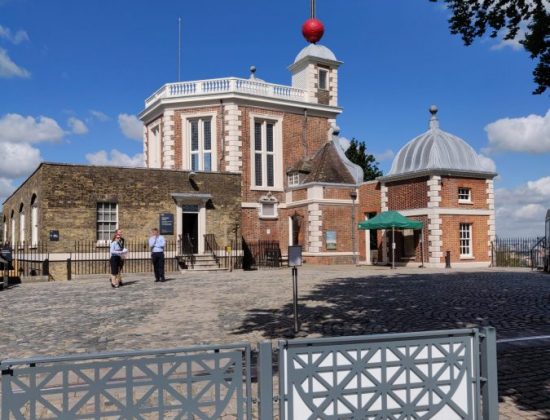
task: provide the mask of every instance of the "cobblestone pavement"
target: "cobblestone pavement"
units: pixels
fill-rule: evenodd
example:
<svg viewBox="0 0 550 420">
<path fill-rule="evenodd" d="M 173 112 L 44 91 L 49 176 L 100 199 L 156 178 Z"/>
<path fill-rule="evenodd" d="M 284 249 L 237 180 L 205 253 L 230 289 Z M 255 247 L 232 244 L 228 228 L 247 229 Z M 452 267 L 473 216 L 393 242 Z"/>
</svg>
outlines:
<svg viewBox="0 0 550 420">
<path fill-rule="evenodd" d="M 153 283 L 150 275 L 126 275 L 126 286 L 116 290 L 110 287 L 106 276 L 54 283 L 29 283 L 12 287 L 0 293 L 0 359 L 100 351 L 180 347 L 202 343 L 259 342 L 263 340 L 284 338 L 293 326 L 291 269 L 263 271 L 173 274 L 166 283 Z M 540 273 L 516 270 L 446 271 L 376 267 L 327 266 L 299 268 L 300 314 L 303 330 L 311 337 L 416 331 L 493 325 L 497 330 L 498 339 L 550 335 L 550 276 Z M 502 419 L 550 419 L 550 339 L 499 344 L 498 351 L 500 409 Z"/>
</svg>

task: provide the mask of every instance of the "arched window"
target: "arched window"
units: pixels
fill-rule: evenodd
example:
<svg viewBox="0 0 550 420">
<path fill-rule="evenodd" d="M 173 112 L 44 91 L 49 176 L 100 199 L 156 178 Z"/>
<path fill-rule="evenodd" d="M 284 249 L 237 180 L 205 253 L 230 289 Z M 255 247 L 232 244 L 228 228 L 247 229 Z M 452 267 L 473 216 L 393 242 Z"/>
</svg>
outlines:
<svg viewBox="0 0 550 420">
<path fill-rule="evenodd" d="M 20 245 L 23 245 L 25 241 L 25 211 L 23 203 L 21 203 L 19 209 L 19 241 Z"/>
<path fill-rule="evenodd" d="M 38 246 L 38 205 L 36 193 L 32 195 L 31 202 L 31 212 L 30 217 L 31 217 L 30 221 L 31 229 L 31 246 Z"/>
<path fill-rule="evenodd" d="M 3 217 L 3 243 L 6 243 L 7 241 L 7 219 L 5 214 Z"/>
<path fill-rule="evenodd" d="M 15 213 L 13 209 L 11 212 L 11 245 L 14 246 L 16 241 L 16 230 Z"/>
</svg>

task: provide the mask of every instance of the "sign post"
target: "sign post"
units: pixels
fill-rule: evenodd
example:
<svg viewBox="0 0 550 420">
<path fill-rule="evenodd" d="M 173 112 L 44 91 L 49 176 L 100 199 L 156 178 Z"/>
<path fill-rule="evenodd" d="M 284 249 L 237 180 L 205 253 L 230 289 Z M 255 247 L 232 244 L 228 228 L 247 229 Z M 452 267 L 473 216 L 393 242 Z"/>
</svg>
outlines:
<svg viewBox="0 0 550 420">
<path fill-rule="evenodd" d="M 294 336 L 298 335 L 300 328 L 298 316 L 298 271 L 297 267 L 302 265 L 302 247 L 297 245 L 298 246 L 288 246 L 288 264 L 292 269 L 293 293 L 293 301 L 294 323 Z"/>
</svg>

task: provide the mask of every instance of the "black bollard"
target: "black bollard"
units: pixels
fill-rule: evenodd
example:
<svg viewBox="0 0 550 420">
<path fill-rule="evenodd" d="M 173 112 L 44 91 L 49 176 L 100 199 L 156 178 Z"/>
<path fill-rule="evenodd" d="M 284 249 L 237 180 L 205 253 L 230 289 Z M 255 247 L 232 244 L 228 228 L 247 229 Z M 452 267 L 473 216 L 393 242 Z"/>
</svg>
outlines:
<svg viewBox="0 0 550 420">
<path fill-rule="evenodd" d="M 445 268 L 451 268 L 451 251 L 446 251 L 445 262 Z"/>
</svg>

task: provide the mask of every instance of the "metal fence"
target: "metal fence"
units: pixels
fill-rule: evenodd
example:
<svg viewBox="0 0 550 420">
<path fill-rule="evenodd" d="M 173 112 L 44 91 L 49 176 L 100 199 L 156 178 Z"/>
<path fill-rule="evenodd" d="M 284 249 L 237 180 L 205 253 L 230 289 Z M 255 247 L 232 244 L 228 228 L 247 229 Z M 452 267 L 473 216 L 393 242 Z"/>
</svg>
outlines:
<svg viewBox="0 0 550 420">
<path fill-rule="evenodd" d="M 492 266 L 497 267 L 519 267 L 536 268 L 542 263 L 544 255 L 544 250 L 542 246 L 541 238 L 497 238 L 491 243 L 492 261 Z"/>
<path fill-rule="evenodd" d="M 110 249 L 108 245 L 102 246 L 98 246 L 97 241 L 76 241 L 73 249 L 67 262 L 71 275 L 106 274 L 110 272 Z M 147 241 L 125 241 L 125 247 L 129 251 L 127 255 L 124 259 L 123 272 L 128 273 L 139 273 L 152 271 L 151 254 Z M 178 244 L 177 240 L 167 240 L 165 248 L 165 272 L 174 272 L 179 270 L 179 266 L 178 255 L 179 255 Z"/>
<path fill-rule="evenodd" d="M 495 329 L 489 328 L 301 340 L 281 340 L 275 352 L 270 342 L 260 343 L 257 356 L 252 358 L 249 344 L 217 346 L 199 346 L 186 349 L 112 353 L 18 360 L 7 360 L 0 362 L 2 378 L 1 419 L 22 418 L 185 418 L 217 419 L 224 418 L 251 419 L 257 402 L 258 417 L 263 420 L 286 419 L 400 418 L 493 420 L 498 418 L 498 408 Z M 278 360 L 278 388 L 274 393 L 273 380 L 273 361 Z M 254 393 L 253 378 L 256 382 Z"/>
<path fill-rule="evenodd" d="M 279 241 L 275 241 L 263 240 L 251 242 L 247 242 L 243 240 L 243 269 L 268 268 L 273 268 L 280 267 L 282 263 L 282 259 Z"/>
<path fill-rule="evenodd" d="M 42 243 L 34 244 L 29 244 L 22 242 L 24 243 L 6 244 L 0 245 L 2 247 L 6 246 L 11 249 L 12 262 L 11 263 L 12 268 L 6 272 L 9 277 L 43 277 L 47 279 L 49 278 L 49 254 L 47 244 Z"/>
<path fill-rule="evenodd" d="M 218 419 L 229 412 L 240 418 L 251 418 L 252 403 L 251 396 L 251 353 L 249 344 L 199 346 L 185 349 L 108 353 L 59 357 L 1 361 L 0 366 L 2 373 L 2 388 L 1 419 L 44 419 L 153 418 Z"/>
</svg>

